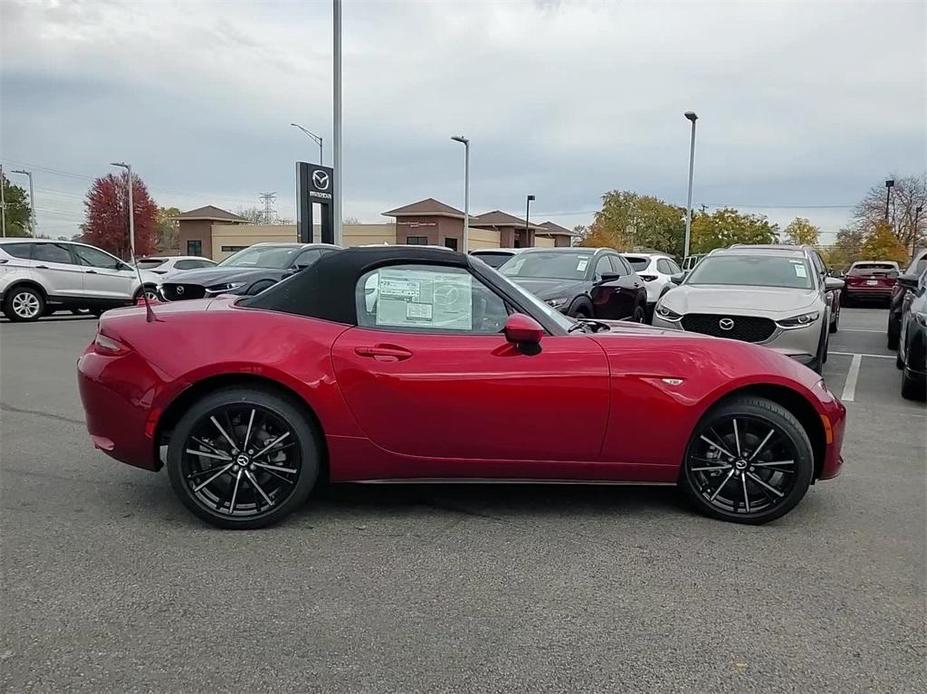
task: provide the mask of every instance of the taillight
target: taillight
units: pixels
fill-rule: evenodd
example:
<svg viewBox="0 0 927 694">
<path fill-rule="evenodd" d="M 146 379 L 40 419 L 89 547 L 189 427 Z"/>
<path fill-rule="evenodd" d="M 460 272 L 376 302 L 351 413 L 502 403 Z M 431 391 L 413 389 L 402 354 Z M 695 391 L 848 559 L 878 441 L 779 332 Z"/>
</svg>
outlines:
<svg viewBox="0 0 927 694">
<path fill-rule="evenodd" d="M 640 275 L 639 275 L 643 280 L 648 282 L 653 281 L 658 277 L 654 275 L 642 274 Z"/>
<path fill-rule="evenodd" d="M 98 332 L 95 336 L 93 344 L 95 352 L 106 355 L 113 356 L 121 355 L 126 353 L 130 350 L 126 345 L 115 339 Z"/>
</svg>

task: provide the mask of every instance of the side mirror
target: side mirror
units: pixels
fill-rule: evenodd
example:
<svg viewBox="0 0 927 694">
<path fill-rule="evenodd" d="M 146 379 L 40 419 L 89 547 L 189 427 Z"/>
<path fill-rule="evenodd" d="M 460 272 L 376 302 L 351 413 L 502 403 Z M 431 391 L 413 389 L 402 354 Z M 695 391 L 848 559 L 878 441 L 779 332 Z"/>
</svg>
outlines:
<svg viewBox="0 0 927 694">
<path fill-rule="evenodd" d="M 537 348 L 544 334 L 544 330 L 538 322 L 529 316 L 521 313 L 514 313 L 507 318 L 504 328 L 504 333 L 507 341 L 516 345 L 520 348 L 525 348 L 532 349 Z"/>
<path fill-rule="evenodd" d="M 604 283 L 609 282 L 620 280 L 622 277 L 621 273 L 607 272 L 601 275 L 600 282 Z"/>
<path fill-rule="evenodd" d="M 684 272 L 677 273 L 670 276 L 670 280 L 673 284 L 678 285 L 682 284 L 688 273 L 687 271 L 682 271 Z"/>
<path fill-rule="evenodd" d="M 912 274 L 901 274 L 897 276 L 896 282 L 907 289 L 914 290 L 917 288 L 919 276 Z"/>
<path fill-rule="evenodd" d="M 831 291 L 842 290 L 845 286 L 845 282 L 841 279 L 826 277 L 824 283 L 824 287 L 825 291 Z"/>
</svg>

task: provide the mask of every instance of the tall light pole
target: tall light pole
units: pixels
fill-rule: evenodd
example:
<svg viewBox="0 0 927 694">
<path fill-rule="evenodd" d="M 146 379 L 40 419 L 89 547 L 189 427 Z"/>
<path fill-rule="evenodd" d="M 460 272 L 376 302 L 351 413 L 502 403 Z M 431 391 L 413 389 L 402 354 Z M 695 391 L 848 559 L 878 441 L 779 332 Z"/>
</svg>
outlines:
<svg viewBox="0 0 927 694">
<path fill-rule="evenodd" d="M 684 258 L 689 256 L 690 252 L 691 227 L 692 209 L 692 200 L 694 165 L 695 143 L 697 114 L 691 110 L 684 113 L 685 118 L 691 121 L 691 129 L 688 186 L 687 203 L 684 249 Z"/>
<path fill-rule="evenodd" d="M 525 230 L 525 242 L 526 246 L 530 247 L 530 229 L 529 225 L 530 207 L 530 203 L 535 200 L 535 196 L 529 193 L 526 198 L 526 207 Z"/>
<path fill-rule="evenodd" d="M 123 162 L 111 162 L 112 166 L 121 168 L 126 170 L 127 174 L 128 210 L 128 223 L 130 247 L 131 256 L 134 263 L 135 257 L 134 217 L 133 208 L 133 194 L 132 171 L 131 165 Z"/>
<path fill-rule="evenodd" d="M 885 181 L 886 191 L 885 219 L 885 223 L 889 223 L 889 207 L 891 195 L 891 191 L 895 182 L 892 178 Z"/>
<path fill-rule="evenodd" d="M 6 237 L 6 217 L 5 194 L 5 184 L 6 180 L 4 177 L 2 164 L 0 164 L 0 236 Z"/>
<path fill-rule="evenodd" d="M 469 250 L 469 191 L 470 187 L 469 180 L 469 152 L 470 140 L 462 135 L 451 136 L 452 140 L 463 144 L 465 148 L 465 171 L 464 194 L 464 223 L 462 243 L 462 252 L 466 254 Z"/>
<path fill-rule="evenodd" d="M 914 224 L 912 236 L 912 260 L 917 251 L 918 230 L 919 218 L 923 208 L 922 206 L 917 206 L 915 210 L 914 220 Z"/>
<path fill-rule="evenodd" d="M 334 243 L 341 246 L 343 239 L 342 226 L 342 96 L 342 48 L 341 44 L 342 24 L 342 0 L 333 0 L 333 126 L 334 144 L 333 149 L 334 171 L 334 198 L 333 203 L 334 225 Z"/>
<path fill-rule="evenodd" d="M 36 223 L 35 202 L 32 172 L 24 170 L 12 170 L 11 173 L 16 173 L 26 175 L 29 181 L 30 218 L 30 233 L 34 238 L 36 234 Z"/>
<path fill-rule="evenodd" d="M 296 123 L 290 123 L 290 125 L 298 129 L 317 144 L 319 148 L 319 164 L 324 166 L 323 155 L 323 137 L 316 135 L 302 126 Z"/>
</svg>

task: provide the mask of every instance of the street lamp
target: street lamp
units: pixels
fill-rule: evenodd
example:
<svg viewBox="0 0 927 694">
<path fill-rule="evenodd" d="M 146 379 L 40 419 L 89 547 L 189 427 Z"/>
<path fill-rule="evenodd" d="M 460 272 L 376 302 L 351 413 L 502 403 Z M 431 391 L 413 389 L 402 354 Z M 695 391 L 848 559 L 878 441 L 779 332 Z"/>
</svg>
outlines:
<svg viewBox="0 0 927 694">
<path fill-rule="evenodd" d="M 36 232 L 36 224 L 35 201 L 34 193 L 32 172 L 24 170 L 12 170 L 11 173 L 16 173 L 26 175 L 29 181 L 30 216 L 30 222 L 29 226 L 31 235 L 35 238 Z"/>
<path fill-rule="evenodd" d="M 684 258 L 689 256 L 690 250 L 692 207 L 692 198 L 693 182 L 694 164 L 695 142 L 697 114 L 692 111 L 688 111 L 683 114 L 691 123 L 690 156 L 689 163 L 688 189 L 685 233 L 684 248 Z"/>
<path fill-rule="evenodd" d="M 333 176 L 334 180 L 333 203 L 334 227 L 334 243 L 339 246 L 343 244 L 343 226 L 342 159 L 342 0 L 333 0 Z"/>
<path fill-rule="evenodd" d="M 535 200 L 535 196 L 530 194 L 526 198 L 526 207 L 525 230 L 525 242 L 526 246 L 530 247 L 529 214 L 530 216 L 530 203 Z"/>
<path fill-rule="evenodd" d="M 465 150 L 465 180 L 464 203 L 464 224 L 462 244 L 462 253 L 469 253 L 469 190 L 470 186 L 469 181 L 469 152 L 470 140 L 462 135 L 451 136 L 451 140 L 464 144 Z"/>
<path fill-rule="evenodd" d="M 111 162 L 112 166 L 125 169 L 127 173 L 128 193 L 128 215 L 129 233 L 130 249 L 133 263 L 135 259 L 134 219 L 133 208 L 133 194 L 132 171 L 131 165 L 123 162 Z"/>
<path fill-rule="evenodd" d="M 919 218 L 923 208 L 922 206 L 917 206 L 915 210 L 913 233 L 912 234 L 912 260 L 917 251 L 918 230 Z"/>
<path fill-rule="evenodd" d="M 302 126 L 296 123 L 290 123 L 290 125 L 298 129 L 317 144 L 319 148 L 319 164 L 324 166 L 323 155 L 323 138 L 316 135 Z"/>
<path fill-rule="evenodd" d="M 886 191 L 885 221 L 887 224 L 889 221 L 889 207 L 891 194 L 891 190 L 893 187 L 895 182 L 892 178 L 885 181 Z"/>
</svg>

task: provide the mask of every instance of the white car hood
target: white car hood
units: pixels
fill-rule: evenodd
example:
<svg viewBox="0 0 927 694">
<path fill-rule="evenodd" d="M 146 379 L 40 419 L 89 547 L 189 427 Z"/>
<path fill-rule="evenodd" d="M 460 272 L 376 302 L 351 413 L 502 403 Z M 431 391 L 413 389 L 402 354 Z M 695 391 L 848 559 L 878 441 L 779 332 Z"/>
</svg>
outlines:
<svg viewBox="0 0 927 694">
<path fill-rule="evenodd" d="M 823 304 L 817 291 L 801 289 L 729 285 L 682 285 L 671 290 L 664 296 L 660 303 L 678 314 L 700 313 L 746 315 L 762 315 L 776 318 L 792 316 L 804 311 L 823 310 Z"/>
</svg>

